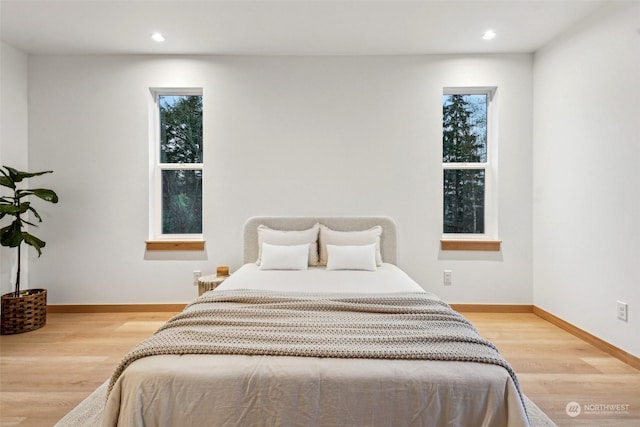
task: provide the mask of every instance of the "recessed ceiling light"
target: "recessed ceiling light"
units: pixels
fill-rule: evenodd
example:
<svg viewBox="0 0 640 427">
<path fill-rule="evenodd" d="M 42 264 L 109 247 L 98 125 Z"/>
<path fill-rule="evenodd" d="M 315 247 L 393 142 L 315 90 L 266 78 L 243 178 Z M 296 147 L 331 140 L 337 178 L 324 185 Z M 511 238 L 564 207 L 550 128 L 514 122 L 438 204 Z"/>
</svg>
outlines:
<svg viewBox="0 0 640 427">
<path fill-rule="evenodd" d="M 496 35 L 495 31 L 491 30 L 487 30 L 482 37 L 483 40 L 491 40 L 495 38 L 496 36 Z"/>
<path fill-rule="evenodd" d="M 154 33 L 151 37 L 154 41 L 159 42 L 164 42 L 165 40 L 165 39 L 162 34 L 158 33 Z"/>
</svg>

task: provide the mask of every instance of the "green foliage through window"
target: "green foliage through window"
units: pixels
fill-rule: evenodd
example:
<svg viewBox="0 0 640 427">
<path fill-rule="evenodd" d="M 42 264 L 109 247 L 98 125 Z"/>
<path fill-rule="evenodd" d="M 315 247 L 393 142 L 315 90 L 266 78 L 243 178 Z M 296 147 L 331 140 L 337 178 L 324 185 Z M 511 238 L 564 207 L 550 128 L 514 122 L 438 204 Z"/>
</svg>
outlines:
<svg viewBox="0 0 640 427">
<path fill-rule="evenodd" d="M 485 165 L 487 161 L 487 112 L 488 94 L 444 94 L 443 100 L 443 233 L 454 233 L 481 234 L 485 232 Z"/>
<path fill-rule="evenodd" d="M 160 143 L 161 163 L 202 163 L 202 140 L 202 95 L 185 95 L 179 96 L 159 95 L 160 111 Z"/>
<path fill-rule="evenodd" d="M 486 162 L 487 132 L 487 94 L 460 95 L 443 95 L 443 163 L 467 163 Z"/>
<path fill-rule="evenodd" d="M 444 169 L 444 233 L 461 233 L 480 234 L 484 233 L 484 206 L 485 184 L 485 170 L 463 169 Z"/>
<path fill-rule="evenodd" d="M 203 154 L 202 95 L 159 95 L 158 100 L 160 120 L 160 154 L 162 190 L 162 234 L 202 234 L 202 170 Z M 194 164 L 194 168 L 182 166 L 178 168 L 168 166 L 172 164 L 180 164 L 185 165 Z"/>
<path fill-rule="evenodd" d="M 196 170 L 162 170 L 162 203 L 163 209 L 162 226 L 163 234 L 197 234 L 202 233 L 202 171 Z"/>
</svg>

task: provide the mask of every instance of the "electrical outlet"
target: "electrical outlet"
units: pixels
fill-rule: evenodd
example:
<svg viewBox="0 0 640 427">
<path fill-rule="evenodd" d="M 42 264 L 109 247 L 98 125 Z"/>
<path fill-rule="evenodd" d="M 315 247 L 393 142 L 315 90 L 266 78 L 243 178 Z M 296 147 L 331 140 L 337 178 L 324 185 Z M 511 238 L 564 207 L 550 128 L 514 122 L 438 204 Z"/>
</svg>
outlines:
<svg viewBox="0 0 640 427">
<path fill-rule="evenodd" d="M 193 273 L 193 284 L 194 286 L 198 286 L 198 279 L 202 276 L 201 271 L 197 270 L 194 270 Z"/>
<path fill-rule="evenodd" d="M 444 270 L 443 278 L 444 282 L 444 286 L 451 286 L 452 284 L 452 271 L 450 270 Z"/>
<path fill-rule="evenodd" d="M 619 301 L 617 301 L 617 318 L 621 320 L 626 321 L 628 320 L 628 307 L 627 303 Z"/>
</svg>

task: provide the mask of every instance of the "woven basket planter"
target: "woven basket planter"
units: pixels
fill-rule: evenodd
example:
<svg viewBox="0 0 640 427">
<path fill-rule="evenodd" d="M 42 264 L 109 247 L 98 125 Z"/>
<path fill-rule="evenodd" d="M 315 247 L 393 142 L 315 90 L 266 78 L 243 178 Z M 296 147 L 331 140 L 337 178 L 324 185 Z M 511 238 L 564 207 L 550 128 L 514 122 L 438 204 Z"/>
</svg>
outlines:
<svg viewBox="0 0 640 427">
<path fill-rule="evenodd" d="M 20 292 L 20 297 L 15 297 L 13 292 L 6 294 L 1 297 L 1 315 L 0 334 L 5 335 L 22 333 L 34 330 L 42 327 L 46 324 L 47 302 L 47 289 L 28 289 Z"/>
</svg>

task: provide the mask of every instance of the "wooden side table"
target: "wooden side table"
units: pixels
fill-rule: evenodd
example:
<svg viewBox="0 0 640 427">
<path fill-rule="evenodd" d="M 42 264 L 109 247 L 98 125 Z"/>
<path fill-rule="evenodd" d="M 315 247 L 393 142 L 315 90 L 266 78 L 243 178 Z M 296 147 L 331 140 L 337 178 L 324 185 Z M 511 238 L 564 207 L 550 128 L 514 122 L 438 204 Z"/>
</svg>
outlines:
<svg viewBox="0 0 640 427">
<path fill-rule="evenodd" d="M 206 275 L 208 276 L 203 276 L 198 279 L 198 288 L 199 296 L 205 292 L 217 288 L 223 281 L 229 277 L 229 276 Z"/>
</svg>

